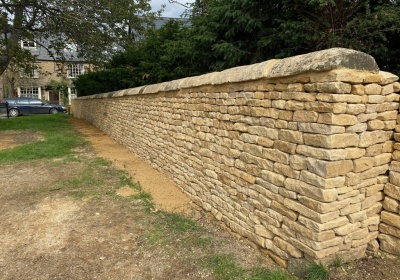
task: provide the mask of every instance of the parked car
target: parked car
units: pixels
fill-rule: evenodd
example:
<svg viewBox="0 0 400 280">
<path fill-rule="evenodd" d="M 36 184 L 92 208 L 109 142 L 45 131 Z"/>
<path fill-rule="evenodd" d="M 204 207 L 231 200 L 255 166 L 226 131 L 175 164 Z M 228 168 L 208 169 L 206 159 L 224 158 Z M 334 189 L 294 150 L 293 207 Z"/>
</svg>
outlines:
<svg viewBox="0 0 400 280">
<path fill-rule="evenodd" d="M 15 117 L 20 115 L 33 114 L 46 114 L 67 113 L 66 107 L 55 104 L 49 104 L 39 99 L 36 98 L 22 97 L 19 98 L 7 98 L 3 99 L 2 103 L 8 102 L 9 112 L 9 117 Z"/>
</svg>

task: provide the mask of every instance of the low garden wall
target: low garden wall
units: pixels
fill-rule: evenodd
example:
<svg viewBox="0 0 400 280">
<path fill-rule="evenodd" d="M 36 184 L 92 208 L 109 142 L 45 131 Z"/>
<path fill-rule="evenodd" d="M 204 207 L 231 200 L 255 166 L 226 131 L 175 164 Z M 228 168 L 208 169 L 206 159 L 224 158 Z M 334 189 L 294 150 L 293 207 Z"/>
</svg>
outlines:
<svg viewBox="0 0 400 280">
<path fill-rule="evenodd" d="M 399 230 L 400 143 L 393 144 L 395 139 L 400 141 L 398 119 L 400 85 L 397 76 L 379 70 L 373 58 L 366 54 L 346 49 L 331 49 L 323 51 L 251 65 L 159 84 L 78 98 L 71 103 L 74 116 L 89 121 L 172 178 L 193 201 L 222 221 L 231 229 L 258 245 L 283 267 L 300 260 L 330 262 L 339 257 L 345 261 L 361 258 L 367 249 L 377 251 L 380 243 L 383 250 L 394 253 L 393 243 L 399 245 Z"/>
</svg>

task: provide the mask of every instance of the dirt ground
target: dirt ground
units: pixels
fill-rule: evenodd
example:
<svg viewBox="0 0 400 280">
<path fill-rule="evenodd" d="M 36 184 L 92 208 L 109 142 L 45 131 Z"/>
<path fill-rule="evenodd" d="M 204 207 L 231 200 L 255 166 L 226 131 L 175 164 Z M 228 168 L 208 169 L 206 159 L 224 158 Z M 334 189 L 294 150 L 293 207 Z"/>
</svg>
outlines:
<svg viewBox="0 0 400 280">
<path fill-rule="evenodd" d="M 0 279 L 172 279 L 215 279 L 209 271 L 198 268 L 180 254 L 199 257 L 206 253 L 194 245 L 181 251 L 177 249 L 180 245 L 178 236 L 172 243 L 163 244 L 155 243 L 143 238 L 154 225 L 156 218 L 144 213 L 133 207 L 121 206 L 121 202 L 110 196 L 101 196 L 94 199 L 88 198 L 76 199 L 60 187 L 60 182 L 78 174 L 83 166 L 78 162 L 58 163 L 57 159 L 2 166 L 0 177 L 0 207 L 1 211 L 0 228 Z M 212 245 L 214 253 L 232 254 L 245 266 L 260 265 L 275 268 L 271 260 L 244 241 L 234 237 L 205 217 L 170 179 L 157 171 L 103 133 L 86 122 L 76 119 L 72 119 L 73 126 L 94 146 L 95 152 L 83 149 L 79 158 L 89 160 L 96 156 L 108 159 L 118 168 L 128 172 L 154 200 L 157 209 L 186 213 L 196 213 L 196 218 L 207 230 L 206 235 L 213 238 L 219 245 Z M 400 279 L 400 259 L 382 256 L 365 258 L 332 270 L 330 279 Z M 43 139 L 40 133 L 32 131 L 19 132 L 15 131 L 0 132 L 0 150 Z M 129 189 L 120 188 L 120 195 L 124 196 Z M 105 173 L 110 171 L 105 168 Z"/>
</svg>

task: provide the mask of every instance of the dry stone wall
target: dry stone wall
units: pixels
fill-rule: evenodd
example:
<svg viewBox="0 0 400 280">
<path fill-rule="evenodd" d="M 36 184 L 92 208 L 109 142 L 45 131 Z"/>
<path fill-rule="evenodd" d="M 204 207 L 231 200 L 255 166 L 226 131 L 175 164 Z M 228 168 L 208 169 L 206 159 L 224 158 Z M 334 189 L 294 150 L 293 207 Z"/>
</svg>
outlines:
<svg viewBox="0 0 400 280">
<path fill-rule="evenodd" d="M 280 60 L 273 60 L 262 63 L 165 83 L 75 99 L 72 105 L 74 116 L 89 121 L 159 169 L 170 175 L 190 198 L 233 230 L 258 245 L 277 262 L 285 266 L 300 260 L 332 262 L 337 256 L 346 261 L 362 257 L 367 249 L 378 250 L 380 242 L 399 237 L 399 192 L 397 175 L 400 171 L 394 162 L 390 182 L 388 173 L 393 151 L 393 137 L 398 115 L 400 89 L 397 76 L 379 70 L 373 58 L 363 53 L 345 49 L 331 49 Z M 382 218 L 386 223 L 379 228 L 382 207 L 386 216 L 396 216 L 396 220 Z M 379 229 L 386 230 L 378 239 Z"/>
</svg>

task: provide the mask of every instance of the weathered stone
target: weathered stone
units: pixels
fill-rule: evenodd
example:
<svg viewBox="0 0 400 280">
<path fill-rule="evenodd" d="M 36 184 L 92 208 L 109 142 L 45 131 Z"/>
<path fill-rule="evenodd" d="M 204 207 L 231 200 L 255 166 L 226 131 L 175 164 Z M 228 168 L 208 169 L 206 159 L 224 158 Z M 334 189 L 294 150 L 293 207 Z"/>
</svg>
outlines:
<svg viewBox="0 0 400 280">
<path fill-rule="evenodd" d="M 383 203 L 383 208 L 388 211 L 391 212 L 395 213 L 399 213 L 400 211 L 400 203 L 399 201 L 392 198 L 388 196 L 386 196 Z"/>
<path fill-rule="evenodd" d="M 317 91 L 323 93 L 350 93 L 351 91 L 351 85 L 346 83 L 340 82 L 326 82 L 324 83 L 316 83 Z"/>
<path fill-rule="evenodd" d="M 346 159 L 355 159 L 363 157 L 366 153 L 366 151 L 365 149 L 357 148 L 346 148 Z"/>
<path fill-rule="evenodd" d="M 399 77 L 391 73 L 383 71 L 380 71 L 379 74 L 381 77 L 380 85 L 386 85 L 395 82 L 399 79 Z"/>
<path fill-rule="evenodd" d="M 309 102 L 305 103 L 305 109 L 312 112 L 323 113 L 333 113 L 338 114 L 345 113 L 347 110 L 347 103 L 333 103 L 317 101 L 315 102 Z"/>
<path fill-rule="evenodd" d="M 286 198 L 285 198 L 284 202 L 284 206 L 285 206 L 290 209 L 299 213 L 304 216 L 309 218 L 315 221 L 320 223 L 324 223 L 335 219 L 339 217 L 339 211 L 336 211 L 323 214 L 317 212 L 293 200 Z M 297 218 L 293 220 L 295 220 L 298 218 L 296 217 Z"/>
<path fill-rule="evenodd" d="M 345 184 L 345 180 L 346 180 L 344 176 L 340 176 L 332 178 L 324 178 L 317 175 L 306 170 L 302 170 L 300 176 L 300 180 L 307 183 L 315 186 L 320 188 L 327 189 L 334 188 L 338 189 L 344 186 Z"/>
<path fill-rule="evenodd" d="M 400 215 L 386 211 L 382 211 L 381 214 L 381 222 L 397 228 L 400 229 Z"/>
<path fill-rule="evenodd" d="M 380 95 L 382 90 L 382 87 L 380 85 L 376 84 L 367 84 L 369 85 L 365 85 L 364 90 L 365 94 L 370 95 Z"/>
<path fill-rule="evenodd" d="M 276 243 L 276 246 L 280 248 L 282 250 L 290 254 L 292 257 L 299 258 L 303 256 L 302 252 L 298 249 L 286 241 L 278 237 L 276 237 L 272 240 Z"/>
<path fill-rule="evenodd" d="M 362 97 L 358 95 L 346 94 L 332 94 L 324 93 L 320 93 L 318 94 L 317 95 L 317 100 L 324 102 L 344 103 L 355 103 L 357 104 L 362 102 Z M 351 91 L 351 87 L 350 89 L 349 93 Z M 318 90 L 318 85 L 317 88 Z M 347 90 L 349 89 L 348 87 Z"/>
<path fill-rule="evenodd" d="M 343 134 L 324 135 L 314 134 L 304 134 L 304 143 L 307 145 L 319 147 L 332 149 L 339 148 L 344 148 L 352 146 L 356 146 L 359 140 L 359 136 L 355 133 L 345 133 Z"/>
<path fill-rule="evenodd" d="M 324 134 L 328 135 L 333 134 L 338 134 L 343 133 L 345 132 L 345 128 L 341 126 L 335 126 L 322 124 L 312 123 L 299 123 L 298 125 L 300 131 L 312 133 Z"/>
<path fill-rule="evenodd" d="M 254 226 L 255 234 L 265 238 L 272 239 L 274 237 L 273 233 L 264 226 L 262 225 L 256 225 Z"/>
<path fill-rule="evenodd" d="M 357 172 L 356 173 L 364 171 L 370 169 L 372 166 L 373 168 L 373 162 L 372 158 L 366 157 L 362 157 L 364 158 L 356 159 L 354 161 L 354 167 L 353 172 Z"/>
<path fill-rule="evenodd" d="M 399 253 L 400 243 L 400 239 L 398 238 L 393 237 L 389 235 L 384 234 L 380 234 L 379 237 L 380 243 L 380 247 L 382 251 L 395 255 L 398 255 Z"/>
<path fill-rule="evenodd" d="M 311 158 L 307 158 L 307 166 L 310 171 L 322 177 L 329 178 L 335 177 L 338 176 L 345 175 L 353 170 L 353 162 L 350 160 L 346 160 L 334 161 L 334 162 L 319 160 Z"/>
<path fill-rule="evenodd" d="M 336 234 L 340 236 L 345 236 L 351 233 L 356 231 L 361 227 L 361 223 L 359 222 L 355 222 L 357 223 L 349 223 L 347 224 L 333 229 Z"/>
<path fill-rule="evenodd" d="M 284 130 L 284 129 L 279 131 L 279 140 L 280 140 L 292 143 L 301 144 L 303 143 L 303 133 L 296 131 L 288 130 Z"/>
<path fill-rule="evenodd" d="M 293 121 L 307 123 L 312 123 L 316 122 L 318 118 L 318 114 L 317 112 L 302 110 L 297 110 L 299 111 L 295 111 L 293 115 Z"/>
<path fill-rule="evenodd" d="M 334 82 L 338 82 L 359 83 L 363 83 L 364 79 L 365 79 L 366 73 L 362 71 L 358 71 L 345 69 L 334 69 L 329 71 L 315 74 L 310 76 L 310 81 L 313 83 Z"/>
<path fill-rule="evenodd" d="M 383 131 L 367 131 L 362 133 L 361 132 L 359 146 L 362 147 L 367 147 L 371 146 L 375 144 L 384 142 L 390 139 L 390 136 L 386 133 Z"/>
<path fill-rule="evenodd" d="M 357 117 L 353 115 L 341 114 L 339 115 L 330 113 L 326 113 L 324 114 L 320 114 L 318 118 L 318 123 L 329 124 L 334 125 L 345 126 L 350 125 L 354 125 L 358 123 Z"/>
<path fill-rule="evenodd" d="M 345 149 L 328 149 L 316 148 L 304 145 L 298 145 L 296 151 L 299 154 L 312 157 L 319 159 L 326 160 L 342 160 L 346 159 L 347 154 Z M 308 135 L 304 135 L 306 136 L 304 137 L 308 139 Z M 306 142 L 308 141 L 307 139 Z"/>
<path fill-rule="evenodd" d="M 347 206 L 351 203 L 350 199 L 349 199 L 327 203 L 319 202 L 321 201 L 314 200 L 305 196 L 298 196 L 298 199 L 302 204 L 315 211 L 322 214 L 336 211 L 341 209 Z"/>
<path fill-rule="evenodd" d="M 324 202 L 331 202 L 336 200 L 338 195 L 338 194 L 337 190 L 333 188 L 331 189 L 322 189 L 306 183 L 299 180 L 296 180 L 291 178 L 287 178 L 284 182 L 284 185 L 286 189 L 299 193 L 299 194 L 307 196 L 319 201 Z"/>
<path fill-rule="evenodd" d="M 380 223 L 379 225 L 379 229 L 381 233 L 390 235 L 400 239 L 400 229 L 398 227 L 394 227 L 386 224 L 384 223 Z"/>
</svg>

